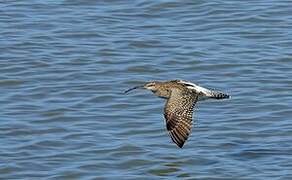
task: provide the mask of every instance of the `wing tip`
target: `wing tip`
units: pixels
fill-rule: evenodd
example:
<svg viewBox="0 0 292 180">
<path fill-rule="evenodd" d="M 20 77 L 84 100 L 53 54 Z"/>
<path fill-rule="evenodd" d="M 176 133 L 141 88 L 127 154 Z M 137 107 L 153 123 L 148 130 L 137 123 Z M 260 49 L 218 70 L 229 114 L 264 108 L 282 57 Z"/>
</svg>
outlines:
<svg viewBox="0 0 292 180">
<path fill-rule="evenodd" d="M 183 148 L 184 144 L 184 142 L 176 145 L 180 148 Z"/>
<path fill-rule="evenodd" d="M 185 141 L 181 141 L 179 142 L 175 141 L 172 137 L 172 141 L 180 148 L 183 148 Z"/>
<path fill-rule="evenodd" d="M 179 148 L 183 148 L 183 147 L 185 143 L 188 138 L 187 136 L 185 139 L 178 139 L 175 135 L 170 133 L 170 136 L 172 140 Z"/>
</svg>

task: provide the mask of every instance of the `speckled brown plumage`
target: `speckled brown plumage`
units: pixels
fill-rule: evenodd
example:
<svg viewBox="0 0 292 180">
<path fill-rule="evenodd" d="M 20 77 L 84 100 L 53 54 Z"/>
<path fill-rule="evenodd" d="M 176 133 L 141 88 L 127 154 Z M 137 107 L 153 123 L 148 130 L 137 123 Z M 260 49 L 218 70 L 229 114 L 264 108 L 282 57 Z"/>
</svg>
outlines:
<svg viewBox="0 0 292 180">
<path fill-rule="evenodd" d="M 164 116 L 166 120 L 166 126 L 170 136 L 174 143 L 176 143 L 181 149 L 191 132 L 192 126 L 192 120 L 193 108 L 198 98 L 198 95 L 194 94 L 189 90 L 185 88 L 179 89 L 180 88 L 176 88 L 174 89 L 173 89 L 170 97 L 167 101 L 164 110 Z"/>
<path fill-rule="evenodd" d="M 147 83 L 142 86 L 137 86 L 124 92 L 128 92 L 134 89 L 141 88 L 150 89 L 156 96 L 167 99 L 164 109 L 164 115 L 166 122 L 166 127 L 172 140 L 178 147 L 182 148 L 185 142 L 188 138 L 191 132 L 192 128 L 192 117 L 194 106 L 197 101 L 204 100 L 210 98 L 219 99 L 230 98 L 227 94 L 206 89 L 190 82 L 181 80 L 171 80 L 173 81 L 159 82 L 151 82 Z"/>
</svg>

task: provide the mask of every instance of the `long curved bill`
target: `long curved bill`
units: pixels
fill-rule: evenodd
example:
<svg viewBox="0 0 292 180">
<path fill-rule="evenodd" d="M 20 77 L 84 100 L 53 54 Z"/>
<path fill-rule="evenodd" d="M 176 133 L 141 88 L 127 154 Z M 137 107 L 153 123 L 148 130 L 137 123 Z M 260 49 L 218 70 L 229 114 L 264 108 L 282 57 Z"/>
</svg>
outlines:
<svg viewBox="0 0 292 180">
<path fill-rule="evenodd" d="M 142 88 L 144 88 L 144 85 L 139 85 L 141 86 L 136 86 L 125 91 L 124 93 L 127 93 L 135 89 Z"/>
</svg>

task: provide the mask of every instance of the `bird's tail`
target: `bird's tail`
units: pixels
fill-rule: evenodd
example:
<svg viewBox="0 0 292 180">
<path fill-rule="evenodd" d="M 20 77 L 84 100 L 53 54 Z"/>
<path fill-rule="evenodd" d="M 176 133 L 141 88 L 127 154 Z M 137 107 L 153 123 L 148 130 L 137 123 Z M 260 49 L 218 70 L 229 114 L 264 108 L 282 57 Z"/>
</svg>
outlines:
<svg viewBox="0 0 292 180">
<path fill-rule="evenodd" d="M 214 91 L 209 91 L 211 92 L 207 95 L 211 98 L 218 99 L 223 99 L 230 98 L 230 95 L 229 95 L 225 93 Z"/>
</svg>

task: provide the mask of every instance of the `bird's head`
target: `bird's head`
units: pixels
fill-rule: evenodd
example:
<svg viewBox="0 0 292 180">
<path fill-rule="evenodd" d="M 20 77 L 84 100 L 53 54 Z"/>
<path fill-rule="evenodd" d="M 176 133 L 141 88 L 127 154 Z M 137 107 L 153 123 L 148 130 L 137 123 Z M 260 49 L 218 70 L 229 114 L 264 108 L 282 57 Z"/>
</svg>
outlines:
<svg viewBox="0 0 292 180">
<path fill-rule="evenodd" d="M 137 86 L 136 86 L 125 91 L 125 93 L 126 93 L 135 89 L 144 89 L 151 90 L 153 92 L 157 91 L 158 86 L 158 82 L 148 82 L 143 85 Z"/>
<path fill-rule="evenodd" d="M 157 82 L 149 82 L 145 84 L 144 84 L 143 88 L 150 90 L 155 92 L 156 90 L 157 92 L 158 84 Z"/>
<path fill-rule="evenodd" d="M 169 98 L 171 93 L 170 89 L 165 86 L 165 83 L 161 82 L 149 82 L 145 83 L 146 84 L 140 86 L 136 86 L 125 91 L 125 93 L 126 93 L 135 89 L 139 89 L 138 88 L 150 90 L 156 95 L 159 97 L 164 98 Z"/>
</svg>

